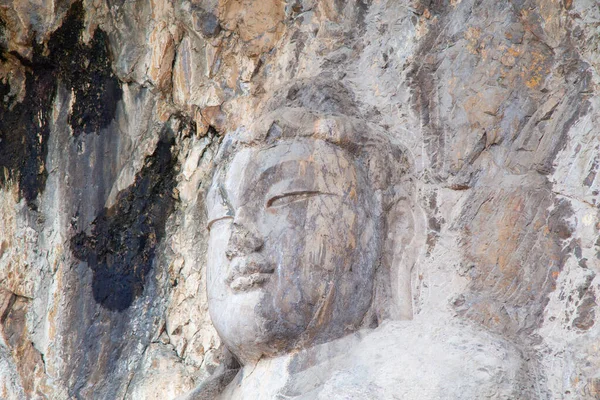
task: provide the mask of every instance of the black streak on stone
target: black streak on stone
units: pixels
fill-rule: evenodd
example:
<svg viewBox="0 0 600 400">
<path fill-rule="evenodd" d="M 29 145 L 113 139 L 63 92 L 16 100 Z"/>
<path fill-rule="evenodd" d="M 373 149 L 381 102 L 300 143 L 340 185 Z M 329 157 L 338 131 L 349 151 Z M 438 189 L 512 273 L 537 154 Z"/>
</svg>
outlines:
<svg viewBox="0 0 600 400">
<path fill-rule="evenodd" d="M 95 31 L 89 45 L 85 45 L 81 40 L 81 34 L 83 30 L 85 13 L 81 2 L 76 2 L 72 6 L 67 15 L 65 22 L 53 35 L 56 40 L 50 41 L 48 46 L 52 60 L 59 68 L 59 77 L 64 84 L 73 91 L 75 97 L 72 112 L 69 116 L 69 122 L 75 136 L 84 133 L 98 132 L 110 124 L 115 114 L 117 105 L 122 96 L 122 91 L 118 80 L 112 71 L 108 47 L 108 38 L 105 32 L 99 29 Z"/>
<path fill-rule="evenodd" d="M 35 201 L 39 193 L 44 190 L 47 174 L 45 163 L 47 152 L 47 143 L 50 133 L 50 121 L 54 98 L 59 80 L 74 92 L 75 99 L 69 121 L 76 136 L 82 132 L 95 132 L 111 123 L 115 113 L 117 103 L 121 98 L 122 93 L 119 82 L 112 72 L 107 47 L 107 35 L 102 31 L 97 29 L 88 47 L 81 42 L 81 33 L 84 28 L 84 10 L 81 1 L 74 3 L 69 10 L 61 26 L 51 36 L 47 46 L 48 52 L 45 56 L 43 46 L 34 42 L 32 61 L 25 59 L 14 52 L 10 54 L 19 60 L 26 69 L 26 91 L 24 100 L 18 103 L 13 96 L 9 96 L 10 88 L 6 82 L 0 82 L 0 187 L 4 186 L 8 180 L 18 182 L 21 197 L 25 198 L 31 208 L 36 208 Z M 5 46 L 0 45 L 0 62 L 6 61 L 7 57 Z M 3 36 L 4 25 L 0 20 L 0 36 Z"/>
<path fill-rule="evenodd" d="M 79 259 L 86 262 L 93 271 L 93 293 L 95 300 L 107 309 L 121 311 L 127 309 L 143 291 L 146 277 L 151 269 L 157 245 L 164 236 L 166 220 L 173 211 L 174 205 L 173 191 L 175 187 L 175 170 L 176 158 L 171 151 L 172 142 L 160 141 L 154 153 L 146 158 L 145 165 L 137 175 L 133 184 L 119 194 L 115 205 L 102 210 L 93 223 L 92 232 L 90 236 L 82 232 L 74 236 L 71 241 L 71 248 L 74 255 Z"/>
<path fill-rule="evenodd" d="M 357 20 L 358 26 L 359 26 L 364 30 L 366 26 L 365 21 L 366 16 L 370 7 L 372 3 L 372 0 L 358 0 L 356 4 L 357 12 Z"/>
<path fill-rule="evenodd" d="M 7 52 L 6 37 L 5 33 L 6 29 L 6 25 L 5 21 L 0 18 L 0 62 L 5 62 L 6 58 L 5 53 Z"/>
<path fill-rule="evenodd" d="M 9 95 L 10 89 L 9 85 L 0 83 L 0 187 L 4 186 L 7 181 L 18 181 L 20 194 L 27 202 L 30 207 L 36 208 L 34 201 L 45 186 L 46 177 L 45 162 L 47 151 L 47 142 L 50 132 L 49 123 L 56 86 L 52 71 L 44 66 L 34 64 L 31 69 L 26 75 L 25 90 L 25 97 L 22 102 L 13 104 L 14 99 Z"/>
</svg>

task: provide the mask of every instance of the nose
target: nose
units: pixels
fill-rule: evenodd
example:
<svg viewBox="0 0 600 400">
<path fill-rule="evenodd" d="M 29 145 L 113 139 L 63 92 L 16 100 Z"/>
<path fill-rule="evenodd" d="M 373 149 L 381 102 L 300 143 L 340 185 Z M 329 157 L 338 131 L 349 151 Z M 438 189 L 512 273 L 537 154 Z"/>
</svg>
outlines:
<svg viewBox="0 0 600 400">
<path fill-rule="evenodd" d="M 264 244 L 264 240 L 259 232 L 255 229 L 255 222 L 248 211 L 245 207 L 240 207 L 237 211 L 234 219 L 230 238 L 229 239 L 226 251 L 226 256 L 230 259 L 237 256 L 243 256 L 260 251 Z"/>
</svg>

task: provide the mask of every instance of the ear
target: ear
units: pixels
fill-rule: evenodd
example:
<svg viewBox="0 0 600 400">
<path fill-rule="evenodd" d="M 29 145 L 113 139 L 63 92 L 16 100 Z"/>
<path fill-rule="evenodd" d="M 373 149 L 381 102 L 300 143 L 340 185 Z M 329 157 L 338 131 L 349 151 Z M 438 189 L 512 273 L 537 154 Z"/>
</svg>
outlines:
<svg viewBox="0 0 600 400">
<path fill-rule="evenodd" d="M 420 213 L 414 201 L 408 196 L 398 196 L 396 200 L 387 208 L 385 218 L 385 233 L 383 253 L 382 258 L 383 268 L 389 271 L 389 317 L 393 319 L 407 320 L 413 318 L 412 270 L 416 263 L 422 247 L 420 243 L 422 222 Z"/>
</svg>

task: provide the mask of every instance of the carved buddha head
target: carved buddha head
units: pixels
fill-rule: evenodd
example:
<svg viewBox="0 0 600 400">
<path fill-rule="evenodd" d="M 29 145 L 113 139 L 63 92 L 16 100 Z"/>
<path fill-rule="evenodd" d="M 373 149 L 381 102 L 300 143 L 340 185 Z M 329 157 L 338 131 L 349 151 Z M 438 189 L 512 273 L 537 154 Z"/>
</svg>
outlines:
<svg viewBox="0 0 600 400">
<path fill-rule="evenodd" d="M 314 110 L 286 105 L 268 113 L 248 129 L 242 129 L 226 137 L 218 156 L 218 166 L 206 198 L 209 236 L 207 283 L 209 310 L 213 322 L 224 343 L 244 364 L 286 352 L 339 338 L 384 315 L 371 307 L 376 292 L 383 296 L 378 304 L 386 304 L 390 280 L 398 281 L 384 264 L 391 264 L 398 247 L 406 246 L 412 234 L 412 219 L 399 204 L 406 199 L 400 188 L 406 177 L 408 163 L 404 152 L 382 135 L 369 130 L 365 123 L 330 110 Z M 410 305 L 410 293 L 405 293 L 403 302 Z"/>
</svg>

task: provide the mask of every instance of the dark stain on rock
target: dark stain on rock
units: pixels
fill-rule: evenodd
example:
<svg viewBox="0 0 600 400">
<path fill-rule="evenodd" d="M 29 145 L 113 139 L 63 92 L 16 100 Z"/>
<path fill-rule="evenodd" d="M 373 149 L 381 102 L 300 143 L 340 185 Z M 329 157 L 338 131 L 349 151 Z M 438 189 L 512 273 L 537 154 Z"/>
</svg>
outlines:
<svg viewBox="0 0 600 400">
<path fill-rule="evenodd" d="M 591 286 L 591 284 L 596 274 L 592 273 L 586 276 L 584 282 L 580 285 L 579 285 L 577 289 L 577 293 L 579 300 L 582 300 L 585 295 L 589 293 L 588 292 Z"/>
<path fill-rule="evenodd" d="M 427 247 L 427 254 L 431 254 L 431 252 L 435 246 L 439 238 L 439 235 L 441 231 L 441 227 L 444 222 L 443 218 L 436 218 L 435 215 L 438 214 L 437 199 L 437 192 L 432 192 L 427 200 L 431 215 L 433 215 L 428 220 L 427 241 L 426 239 Z"/>
<path fill-rule="evenodd" d="M 125 1 L 126 0 L 107 0 L 107 4 L 109 8 L 110 9 L 114 7 L 118 10 L 120 8 L 124 5 Z"/>
<path fill-rule="evenodd" d="M 568 219 L 572 214 L 573 212 L 569 201 L 563 199 L 555 201 L 556 208 L 553 209 L 548 218 L 548 227 L 551 233 L 556 237 L 562 240 L 566 240 L 572 236 L 574 228 L 569 224 Z"/>
<path fill-rule="evenodd" d="M 592 167 L 590 169 L 588 174 L 584 180 L 583 184 L 588 187 L 591 187 L 596 177 L 599 165 L 600 157 L 596 156 L 593 163 Z"/>
<path fill-rule="evenodd" d="M 56 89 L 56 84 L 52 70 L 43 65 L 33 64 L 27 73 L 25 85 L 26 91 L 23 101 L 16 103 L 10 93 L 10 85 L 0 82 L 0 187 L 4 186 L 8 181 L 18 182 L 20 196 L 24 198 L 31 208 L 36 208 L 35 201 L 38 195 L 44 188 L 47 175 L 45 168 L 45 162 L 47 151 L 47 142 L 50 132 L 49 126 L 53 100 Z"/>
<path fill-rule="evenodd" d="M 294 54 L 296 62 L 289 64 L 286 70 L 291 72 L 292 75 L 296 75 L 301 55 L 305 48 L 306 34 L 299 31 L 295 31 L 292 37 L 292 43 L 295 45 Z"/>
<path fill-rule="evenodd" d="M 205 37 L 209 38 L 216 37 L 220 33 L 222 29 L 220 25 L 219 20 L 214 14 L 199 8 L 192 12 L 192 18 L 193 26 L 196 31 L 201 33 Z"/>
<path fill-rule="evenodd" d="M 1 17 L 0 19 L 0 62 L 4 62 L 6 61 L 6 57 L 5 55 L 7 51 L 6 36 L 6 23 Z"/>
<path fill-rule="evenodd" d="M 365 22 L 366 16 L 370 7 L 372 3 L 372 0 L 358 0 L 356 3 L 357 15 L 357 19 L 358 19 L 357 23 L 360 28 L 364 29 L 366 25 Z"/>
<path fill-rule="evenodd" d="M 111 123 L 122 94 L 119 82 L 112 72 L 105 33 L 97 28 L 88 47 L 81 42 L 85 14 L 82 3 L 78 1 L 71 6 L 61 26 L 51 35 L 45 52 L 43 45 L 34 42 L 32 59 L 28 60 L 13 52 L 6 54 L 6 47 L 0 43 L 1 63 L 10 56 L 20 61 L 26 71 L 25 96 L 20 103 L 11 95 L 8 82 L 0 82 L 0 188 L 9 181 L 18 182 L 20 194 L 31 208 L 36 209 L 35 199 L 44 190 L 47 174 L 45 163 L 47 152 L 47 143 L 50 133 L 50 121 L 53 104 L 59 81 L 73 91 L 75 98 L 69 121 L 75 135 L 85 132 L 95 132 Z M 0 20 L 0 40 L 4 35 L 4 25 Z"/>
<path fill-rule="evenodd" d="M 595 323 L 595 310 L 597 306 L 595 297 L 592 291 L 587 291 L 585 295 L 579 304 L 576 311 L 577 316 L 573 319 L 573 326 L 579 329 L 584 330 L 589 330 Z"/>
<path fill-rule="evenodd" d="M 81 34 L 84 28 L 85 13 L 81 2 L 76 2 L 71 7 L 62 26 L 56 30 L 48 46 L 52 62 L 58 66 L 58 76 L 63 83 L 73 91 L 75 97 L 73 107 L 68 120 L 75 136 L 84 133 L 98 132 L 110 124 L 115 114 L 117 105 L 122 96 L 120 83 L 112 71 L 108 45 L 108 35 L 100 29 L 96 29 L 88 46 L 81 42 Z"/>
<path fill-rule="evenodd" d="M 86 262 L 93 271 L 93 294 L 95 301 L 110 310 L 122 311 L 128 308 L 143 292 L 146 278 L 151 270 L 157 246 L 164 236 L 166 221 L 174 209 L 175 201 L 174 197 L 176 156 L 172 152 L 172 140 L 161 140 L 152 155 L 146 158 L 144 168 L 137 174 L 133 184 L 119 193 L 115 205 L 102 210 L 92 224 L 91 236 L 82 231 L 71 239 L 71 249 L 76 258 Z"/>
<path fill-rule="evenodd" d="M 435 246 L 439 238 L 439 234 L 441 230 L 441 223 L 443 222 L 443 218 L 441 221 L 434 217 L 428 218 L 428 227 L 427 242 L 426 240 L 427 246 L 427 253 L 431 255 L 431 252 Z"/>
</svg>

